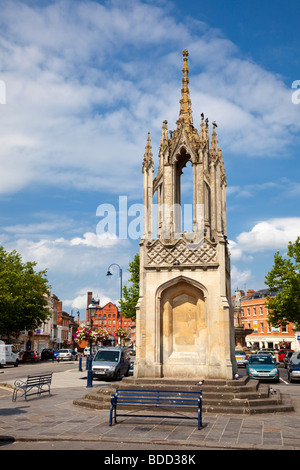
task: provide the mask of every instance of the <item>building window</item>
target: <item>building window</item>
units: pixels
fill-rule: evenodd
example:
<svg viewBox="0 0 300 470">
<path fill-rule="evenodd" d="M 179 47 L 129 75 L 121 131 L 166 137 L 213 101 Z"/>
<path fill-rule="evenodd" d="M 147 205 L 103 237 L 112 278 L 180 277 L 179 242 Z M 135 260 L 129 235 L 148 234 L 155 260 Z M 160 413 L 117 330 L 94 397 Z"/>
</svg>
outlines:
<svg viewBox="0 0 300 470">
<path fill-rule="evenodd" d="M 260 306 L 260 315 L 263 315 L 263 308 L 264 307 Z"/>
<path fill-rule="evenodd" d="M 262 322 L 260 323 L 261 327 L 261 333 L 264 333 L 264 323 Z"/>
<path fill-rule="evenodd" d="M 287 333 L 287 325 L 282 325 L 282 333 Z"/>
<path fill-rule="evenodd" d="M 247 315 L 250 316 L 250 308 L 248 306 L 247 311 Z"/>
<path fill-rule="evenodd" d="M 254 307 L 253 310 L 253 315 L 256 316 L 256 307 Z"/>
</svg>

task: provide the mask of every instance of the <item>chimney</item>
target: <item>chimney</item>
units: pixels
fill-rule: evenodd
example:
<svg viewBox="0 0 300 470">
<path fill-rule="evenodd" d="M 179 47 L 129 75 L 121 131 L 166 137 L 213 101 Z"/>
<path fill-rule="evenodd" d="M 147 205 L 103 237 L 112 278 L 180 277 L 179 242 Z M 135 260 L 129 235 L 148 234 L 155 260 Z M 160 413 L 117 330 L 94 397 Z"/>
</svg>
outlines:
<svg viewBox="0 0 300 470">
<path fill-rule="evenodd" d="M 58 301 L 57 306 L 57 313 L 62 313 L 62 301 Z"/>
<path fill-rule="evenodd" d="M 93 293 L 91 292 L 87 292 L 87 307 L 91 304 L 93 296 Z"/>
<path fill-rule="evenodd" d="M 253 293 L 254 295 L 255 290 L 249 289 L 247 291 L 247 300 Z"/>
</svg>

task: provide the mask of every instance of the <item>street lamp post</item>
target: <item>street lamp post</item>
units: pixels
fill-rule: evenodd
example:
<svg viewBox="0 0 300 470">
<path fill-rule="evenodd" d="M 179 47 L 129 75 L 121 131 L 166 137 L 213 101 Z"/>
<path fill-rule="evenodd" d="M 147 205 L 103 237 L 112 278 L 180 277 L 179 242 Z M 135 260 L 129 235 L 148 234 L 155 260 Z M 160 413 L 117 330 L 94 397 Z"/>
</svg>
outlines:
<svg viewBox="0 0 300 470">
<path fill-rule="evenodd" d="M 120 266 L 118 264 L 114 263 L 108 267 L 107 276 L 112 276 L 112 272 L 110 270 L 111 266 L 117 266 L 119 268 L 120 284 L 120 302 L 122 298 L 122 270 Z M 121 307 L 120 309 L 120 319 L 121 329 L 122 327 L 122 318 Z"/>
<path fill-rule="evenodd" d="M 88 367 L 87 378 L 87 388 L 89 388 L 93 386 L 92 381 L 93 377 L 92 370 L 92 340 L 90 340 L 90 355 Z M 97 306 L 94 301 L 94 299 L 92 299 L 92 301 L 90 305 L 88 307 L 90 323 L 91 330 L 93 327 L 93 319 L 95 315 L 97 307 Z"/>
</svg>

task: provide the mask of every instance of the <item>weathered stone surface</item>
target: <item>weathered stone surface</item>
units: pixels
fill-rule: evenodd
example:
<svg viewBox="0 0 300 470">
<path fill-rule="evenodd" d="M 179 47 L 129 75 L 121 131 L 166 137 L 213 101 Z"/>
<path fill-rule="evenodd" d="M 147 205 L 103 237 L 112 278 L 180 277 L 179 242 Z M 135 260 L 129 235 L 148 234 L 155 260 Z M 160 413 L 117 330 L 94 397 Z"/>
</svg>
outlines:
<svg viewBox="0 0 300 470">
<path fill-rule="evenodd" d="M 167 121 L 163 122 L 159 156 L 158 174 L 153 178 L 153 159 L 150 132 L 148 134 L 143 163 L 144 232 L 140 245 L 140 297 L 137 305 L 136 358 L 135 371 L 136 377 L 194 377 L 231 379 L 237 371 L 234 352 L 234 332 L 233 311 L 230 301 L 231 294 L 230 277 L 230 258 L 226 234 L 226 180 L 222 152 L 218 145 L 215 122 L 210 142 L 208 123 L 202 114 L 200 132 L 194 127 L 188 85 L 189 81 L 187 61 L 188 51 L 183 52 L 184 63 L 179 117 L 176 130 L 171 132 L 168 139 Z M 193 167 L 192 232 L 185 232 L 182 227 L 181 200 L 181 174 L 187 162 L 191 162 Z M 157 236 L 153 241 L 153 193 L 157 193 Z"/>
</svg>

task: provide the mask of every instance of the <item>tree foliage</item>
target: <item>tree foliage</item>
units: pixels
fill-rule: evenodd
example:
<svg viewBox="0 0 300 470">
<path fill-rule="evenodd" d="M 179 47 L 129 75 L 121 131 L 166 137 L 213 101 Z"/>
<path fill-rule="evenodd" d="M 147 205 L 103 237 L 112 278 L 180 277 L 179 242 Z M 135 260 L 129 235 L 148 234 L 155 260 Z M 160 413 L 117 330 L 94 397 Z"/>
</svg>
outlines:
<svg viewBox="0 0 300 470">
<path fill-rule="evenodd" d="M 270 272 L 267 274 L 265 283 L 269 287 L 270 291 L 276 294 L 276 297 L 267 296 L 267 304 L 269 311 L 269 321 L 275 326 L 285 325 L 288 321 L 300 325 L 300 236 L 294 243 L 291 242 L 288 244 L 287 257 L 285 258 L 276 252 L 274 256 L 274 264 Z"/>
<path fill-rule="evenodd" d="M 124 286 L 122 290 L 123 292 L 123 297 L 120 302 L 121 312 L 124 317 L 131 318 L 134 322 L 136 318 L 136 305 L 138 301 L 139 297 L 139 275 L 140 259 L 139 254 L 135 254 L 133 261 L 129 265 L 128 271 L 132 274 L 129 280 L 132 284 L 130 287 Z"/>
<path fill-rule="evenodd" d="M 50 289 L 46 275 L 46 271 L 35 272 L 36 262 L 29 262 L 23 263 L 21 257 L 15 250 L 11 252 L 6 252 L 2 246 L 0 246 L 0 335 L 8 337 L 11 335 L 17 335 L 23 329 L 32 330 L 41 325 L 51 314 L 48 308 L 47 296 Z"/>
</svg>

